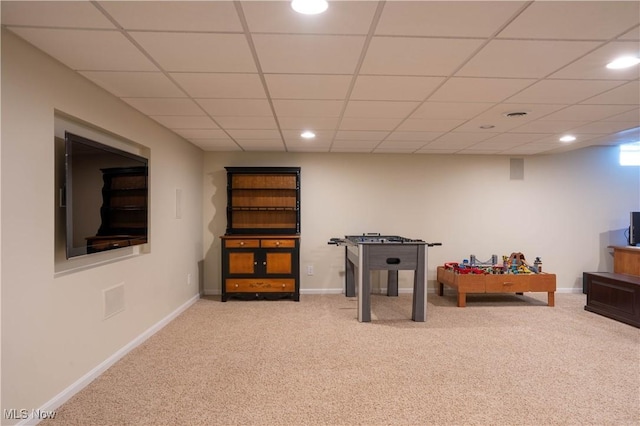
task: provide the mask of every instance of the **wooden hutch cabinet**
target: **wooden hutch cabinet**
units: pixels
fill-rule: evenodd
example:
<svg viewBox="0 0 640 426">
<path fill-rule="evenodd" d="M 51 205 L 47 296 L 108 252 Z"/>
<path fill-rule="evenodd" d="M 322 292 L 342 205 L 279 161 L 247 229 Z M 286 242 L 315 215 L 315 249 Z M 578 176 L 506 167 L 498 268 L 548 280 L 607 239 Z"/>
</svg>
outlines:
<svg viewBox="0 0 640 426">
<path fill-rule="evenodd" d="M 229 297 L 236 297 L 248 299 L 289 297 L 299 302 L 300 188 L 300 167 L 227 167 L 227 226 L 226 233 L 222 238 L 222 301 L 226 302 Z"/>
</svg>

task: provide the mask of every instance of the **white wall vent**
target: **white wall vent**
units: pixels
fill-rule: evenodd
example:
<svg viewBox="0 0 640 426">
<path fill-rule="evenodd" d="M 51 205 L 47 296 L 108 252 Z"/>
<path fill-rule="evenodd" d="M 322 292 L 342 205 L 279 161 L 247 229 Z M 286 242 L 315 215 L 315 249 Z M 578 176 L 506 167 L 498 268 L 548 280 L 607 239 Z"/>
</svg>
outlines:
<svg viewBox="0 0 640 426">
<path fill-rule="evenodd" d="M 103 319 L 107 319 L 120 312 L 124 311 L 125 307 L 125 291 L 124 282 L 123 282 L 114 286 L 103 290 L 103 310 L 104 314 Z"/>
</svg>

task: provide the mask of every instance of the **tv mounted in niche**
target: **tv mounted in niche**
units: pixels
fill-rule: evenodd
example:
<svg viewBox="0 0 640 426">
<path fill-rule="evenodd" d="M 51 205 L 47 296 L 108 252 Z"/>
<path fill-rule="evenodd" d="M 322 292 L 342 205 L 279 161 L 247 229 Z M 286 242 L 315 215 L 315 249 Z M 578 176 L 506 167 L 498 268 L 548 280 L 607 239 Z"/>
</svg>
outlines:
<svg viewBox="0 0 640 426">
<path fill-rule="evenodd" d="M 66 207 L 66 253 L 68 258 L 147 243 L 148 237 L 148 159 L 77 135 L 69 132 L 65 132 L 65 185 Z"/>
</svg>

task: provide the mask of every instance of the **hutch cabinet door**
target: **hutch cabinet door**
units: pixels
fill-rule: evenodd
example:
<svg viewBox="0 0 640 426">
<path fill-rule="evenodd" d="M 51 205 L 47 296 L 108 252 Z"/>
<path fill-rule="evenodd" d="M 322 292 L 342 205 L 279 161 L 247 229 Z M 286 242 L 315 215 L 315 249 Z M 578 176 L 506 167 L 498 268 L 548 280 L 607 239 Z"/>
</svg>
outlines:
<svg viewBox="0 0 640 426">
<path fill-rule="evenodd" d="M 230 251 L 228 255 L 229 268 L 228 271 L 229 274 L 255 274 L 256 272 L 257 261 L 255 257 L 255 253 L 251 251 Z"/>
</svg>

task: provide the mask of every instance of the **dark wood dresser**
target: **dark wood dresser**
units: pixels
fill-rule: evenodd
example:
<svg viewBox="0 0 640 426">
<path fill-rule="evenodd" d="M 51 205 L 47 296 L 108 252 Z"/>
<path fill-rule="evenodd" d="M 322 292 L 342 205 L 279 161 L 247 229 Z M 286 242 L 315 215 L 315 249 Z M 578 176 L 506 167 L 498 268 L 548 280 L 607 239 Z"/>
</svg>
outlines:
<svg viewBox="0 0 640 426">
<path fill-rule="evenodd" d="M 583 287 L 587 295 L 587 303 L 584 308 L 588 311 L 596 313 L 640 328 L 640 247 L 610 246 L 614 251 L 614 272 L 583 272 Z"/>
</svg>

